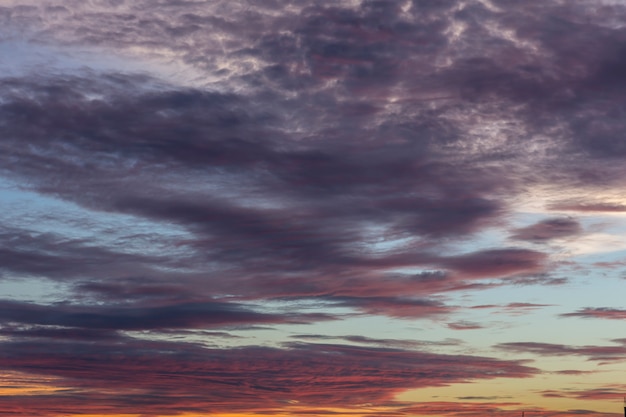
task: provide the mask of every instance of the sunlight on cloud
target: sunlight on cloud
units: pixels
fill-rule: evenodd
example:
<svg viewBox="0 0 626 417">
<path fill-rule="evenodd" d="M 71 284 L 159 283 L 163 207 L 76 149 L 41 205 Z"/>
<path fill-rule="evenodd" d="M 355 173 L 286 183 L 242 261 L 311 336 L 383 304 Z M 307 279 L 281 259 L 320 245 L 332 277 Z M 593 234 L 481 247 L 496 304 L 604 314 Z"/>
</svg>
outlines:
<svg viewBox="0 0 626 417">
<path fill-rule="evenodd" d="M 614 253 L 617 257 L 618 253 L 626 251 L 626 237 L 622 235 L 609 234 L 605 233 L 591 233 L 569 241 L 556 241 L 556 243 L 562 246 L 569 255 L 574 256 L 581 256 L 603 254 L 609 254 Z"/>
<path fill-rule="evenodd" d="M 35 375 L 28 373 L 0 371 L 0 381 L 2 381 L 2 385 L 0 388 L 0 399 L 2 396 L 21 395 L 27 396 L 44 395 L 54 395 L 59 393 L 66 389 L 63 385 L 62 379 L 43 375 Z M 0 340 L 3 338 L 0 335 Z"/>
</svg>

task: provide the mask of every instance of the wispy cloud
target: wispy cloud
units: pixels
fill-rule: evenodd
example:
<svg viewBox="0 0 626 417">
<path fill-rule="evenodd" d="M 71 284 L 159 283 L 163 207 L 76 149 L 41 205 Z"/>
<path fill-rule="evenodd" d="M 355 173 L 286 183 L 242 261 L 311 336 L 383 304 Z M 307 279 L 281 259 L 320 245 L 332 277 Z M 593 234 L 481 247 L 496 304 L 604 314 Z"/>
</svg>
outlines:
<svg viewBox="0 0 626 417">
<path fill-rule="evenodd" d="M 625 387 L 624 385 L 617 385 L 613 386 L 606 386 L 601 388 L 597 388 L 585 390 L 565 390 L 561 391 L 555 390 L 547 390 L 542 392 L 542 395 L 550 397 L 575 398 L 576 399 L 612 400 L 619 398 Z"/>
<path fill-rule="evenodd" d="M 622 320 L 626 318 L 626 310 L 617 308 L 599 307 L 595 308 L 587 308 L 581 309 L 575 312 L 561 314 L 562 317 L 571 317 L 592 318 L 609 319 Z"/>
<path fill-rule="evenodd" d="M 624 354 L 626 351 L 626 339 L 615 339 L 616 346 L 601 346 L 597 345 L 579 346 L 573 346 L 558 344 L 531 342 L 517 342 L 503 343 L 496 346 L 497 348 L 511 352 L 528 353 L 543 356 L 582 356 L 594 361 L 620 361 L 624 360 Z"/>
<path fill-rule="evenodd" d="M 573 219 L 569 218 L 555 218 L 544 220 L 536 224 L 515 230 L 512 236 L 513 239 L 537 242 L 544 242 L 552 239 L 561 238 L 578 235 L 583 231 L 579 223 Z"/>
</svg>

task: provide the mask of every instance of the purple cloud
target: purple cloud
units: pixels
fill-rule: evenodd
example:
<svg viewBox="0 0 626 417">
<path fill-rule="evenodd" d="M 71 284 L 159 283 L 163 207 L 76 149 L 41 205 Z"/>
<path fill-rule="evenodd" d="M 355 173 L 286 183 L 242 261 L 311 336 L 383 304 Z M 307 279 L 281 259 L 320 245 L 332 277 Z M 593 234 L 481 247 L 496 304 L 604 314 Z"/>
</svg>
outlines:
<svg viewBox="0 0 626 417">
<path fill-rule="evenodd" d="M 303 406 L 339 406 L 351 408 L 365 402 L 389 403 L 396 392 L 412 388 L 441 385 L 472 379 L 503 377 L 529 377 L 537 371 L 517 362 L 481 357 L 444 355 L 397 349 L 361 347 L 345 345 L 292 343 L 284 348 L 247 347 L 236 349 L 207 349 L 196 345 L 127 339 L 123 343 L 51 342 L 45 346 L 26 340 L 2 343 L 1 355 L 5 369 L 55 377 L 68 384 L 78 384 L 80 396 L 67 392 L 46 395 L 41 404 L 51 407 L 55 404 L 64 411 L 83 407 L 99 409 L 105 401 L 113 407 L 126 413 L 146 412 L 162 407 L 167 410 L 184 409 L 194 412 L 271 409 L 282 408 L 285 401 L 296 402 Z M 6 400 L 11 404 L 21 398 L 8 396 Z"/>
<path fill-rule="evenodd" d="M 575 220 L 568 218 L 554 218 L 552 219 L 548 219 L 527 227 L 516 229 L 512 235 L 512 238 L 518 240 L 523 240 L 535 242 L 545 242 L 553 239 L 574 236 L 580 234 L 582 231 L 580 224 Z"/>
<path fill-rule="evenodd" d="M 581 309 L 575 312 L 561 314 L 562 317 L 571 317 L 592 318 L 609 319 L 618 320 L 622 320 L 626 319 L 626 310 L 615 308 L 600 307 L 596 308 L 587 308 Z"/>
<path fill-rule="evenodd" d="M 471 330 L 482 329 L 484 326 L 479 323 L 466 321 L 459 321 L 455 322 L 451 322 L 447 324 L 448 328 L 455 330 Z"/>
<path fill-rule="evenodd" d="M 541 356 L 580 356 L 585 357 L 589 360 L 606 362 L 623 360 L 626 352 L 626 340 L 622 339 L 616 339 L 617 346 L 600 346 L 596 345 L 582 346 L 572 346 L 548 343 L 530 342 L 514 342 L 497 344 L 497 348 L 510 352 L 535 354 Z"/>
<path fill-rule="evenodd" d="M 481 299 L 482 291 L 505 286 L 552 286 L 580 280 L 576 273 L 560 279 L 555 269 L 576 266 L 551 247 L 554 239 L 574 239 L 583 233 L 582 223 L 557 212 L 573 212 L 586 218 L 625 211 L 624 205 L 605 196 L 620 193 L 624 186 L 626 62 L 623 4 L 591 3 L 432 0 L 294 1 L 70 0 L 13 0 L 0 8 L 0 51 L 11 58 L 0 63 L 0 280 L 28 292 L 30 281 L 60 287 L 55 299 L 7 292 L 0 301 L 0 353 L 4 369 L 54 379 L 55 394 L 2 396 L 4 411 L 18 415 L 84 414 L 180 414 L 234 412 L 245 414 L 320 414 L 341 406 L 375 415 L 384 411 L 363 410 L 363 403 L 392 404 L 390 415 L 451 415 L 518 414 L 517 404 L 492 402 L 497 397 L 464 398 L 484 404 L 433 402 L 399 404 L 394 396 L 405 390 L 500 377 L 528 377 L 538 372 L 520 362 L 475 356 L 452 356 L 417 351 L 427 345 L 394 337 L 352 334 L 326 339 L 323 322 L 380 316 L 403 327 L 420 320 L 439 320 L 442 330 L 484 331 L 479 309 L 492 309 L 508 318 L 553 304 L 543 298 L 535 302 Z M 566 346 L 539 341 L 500 343 L 499 349 L 514 355 L 572 356 L 595 361 L 620 361 L 625 351 L 621 339 L 614 345 Z M 621 308 L 576 308 L 562 317 L 624 319 Z M 238 347 L 236 329 L 279 329 L 255 346 Z M 306 323 L 314 334 L 300 339 L 358 344 L 279 343 Z M 552 211 L 542 220 L 512 230 L 531 205 Z M 467 321 L 457 301 L 463 297 L 475 306 Z M 593 267 L 607 270 L 620 262 L 603 259 Z M 536 408 L 544 415 L 561 416 L 564 412 Z M 589 410 L 570 410 L 572 414 L 604 415 Z M 541 190 L 558 190 L 546 199 Z M 201 346 L 198 334 L 210 339 Z"/>
</svg>

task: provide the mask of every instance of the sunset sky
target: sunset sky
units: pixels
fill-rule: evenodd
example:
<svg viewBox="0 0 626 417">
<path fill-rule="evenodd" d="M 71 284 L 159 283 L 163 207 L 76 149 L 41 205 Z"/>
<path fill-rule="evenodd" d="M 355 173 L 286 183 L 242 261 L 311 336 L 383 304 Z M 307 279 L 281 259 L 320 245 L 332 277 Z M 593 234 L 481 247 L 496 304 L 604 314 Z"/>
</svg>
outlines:
<svg viewBox="0 0 626 417">
<path fill-rule="evenodd" d="M 626 0 L 0 0 L 0 415 L 12 417 L 297 416 L 406 417 L 519 417 L 619 417 L 626 388 Z"/>
</svg>

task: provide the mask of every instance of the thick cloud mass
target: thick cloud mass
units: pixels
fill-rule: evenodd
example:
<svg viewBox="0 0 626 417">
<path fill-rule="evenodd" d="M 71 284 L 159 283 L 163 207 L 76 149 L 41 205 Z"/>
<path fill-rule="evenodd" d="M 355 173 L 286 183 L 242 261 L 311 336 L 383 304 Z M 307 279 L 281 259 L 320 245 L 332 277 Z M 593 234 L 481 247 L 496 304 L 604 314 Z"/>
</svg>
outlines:
<svg viewBox="0 0 626 417">
<path fill-rule="evenodd" d="M 594 264 L 615 271 L 622 266 L 623 239 L 604 240 L 626 210 L 623 198 L 626 114 L 622 101 L 626 92 L 626 8 L 618 2 L 481 0 L 199 1 L 159 0 L 6 0 L 0 8 L 0 72 L 0 283 L 10 290 L 0 295 L 0 372 L 7 372 L 0 402 L 8 415 L 122 414 L 181 415 L 186 413 L 315 414 L 341 408 L 364 415 L 425 415 L 475 416 L 521 408 L 491 395 L 455 397 L 464 401 L 487 401 L 482 405 L 465 404 L 455 412 L 447 400 L 418 403 L 396 399 L 404 391 L 473 381 L 529 377 L 540 372 L 516 356 L 575 356 L 603 362 L 618 362 L 625 352 L 623 338 L 615 346 L 496 340 L 492 328 L 513 328 L 481 313 L 508 317 L 541 313 L 567 302 L 554 316 L 559 320 L 600 319 L 612 324 L 626 317 L 625 309 L 567 301 L 518 294 L 519 288 L 565 286 L 587 267 L 574 257 L 609 253 Z M 425 339 L 434 326 L 448 342 L 450 333 L 488 336 L 480 347 Z M 23 393 L 21 379 L 50 378 L 49 392 Z M 341 344 L 294 343 L 294 337 L 336 341 Z M 374 329 L 361 324 L 367 318 L 381 327 Z M 560 416 L 559 411 L 542 409 L 542 414 Z M 499 349 L 480 353 L 491 343 Z"/>
</svg>

